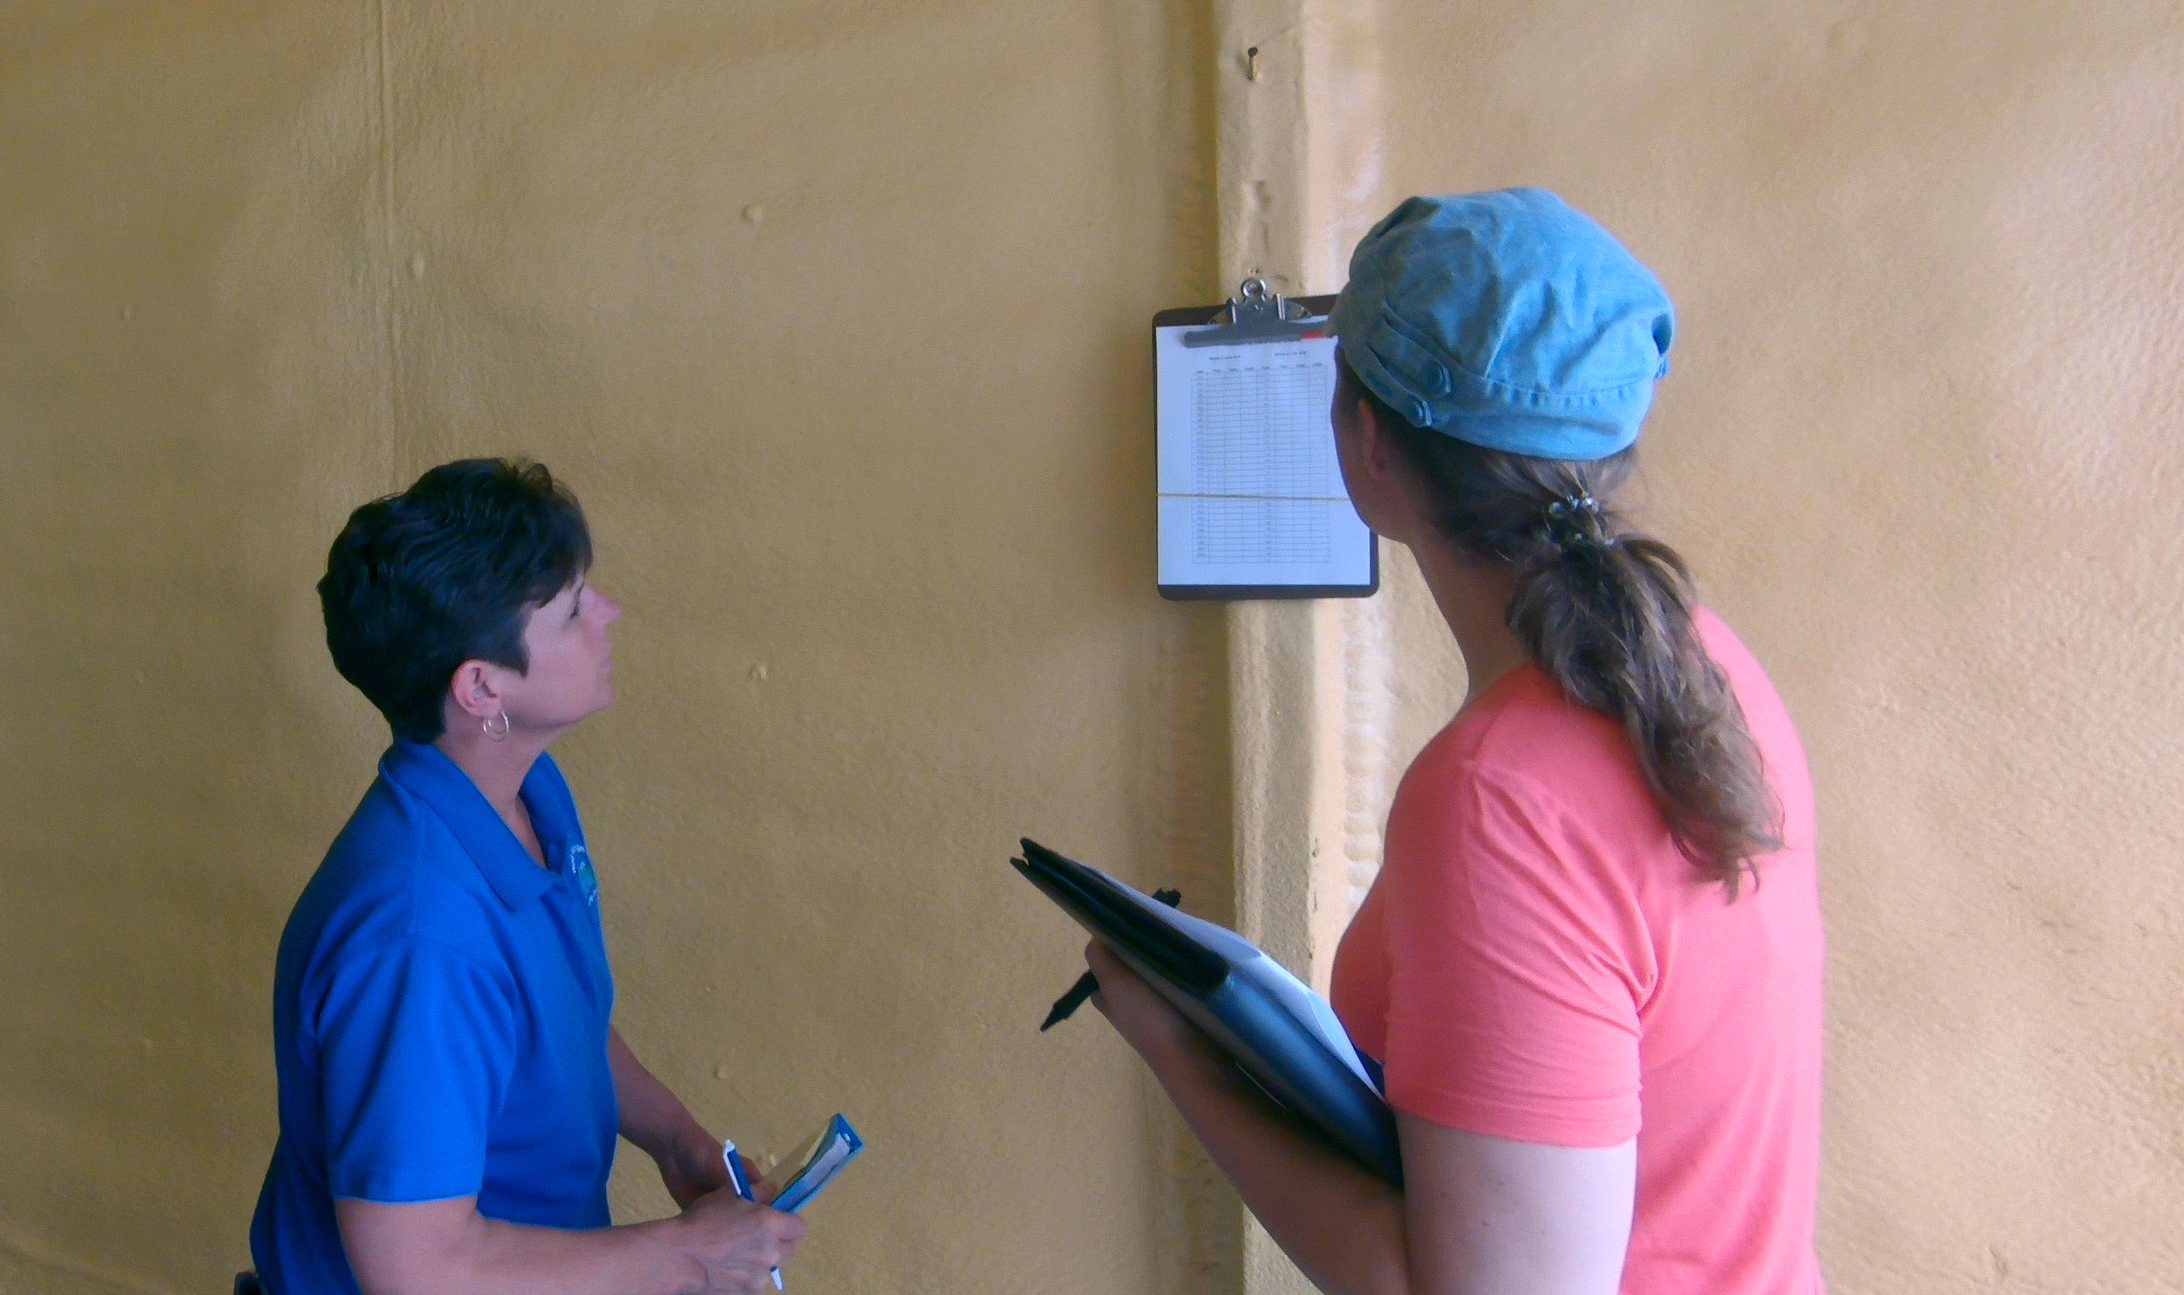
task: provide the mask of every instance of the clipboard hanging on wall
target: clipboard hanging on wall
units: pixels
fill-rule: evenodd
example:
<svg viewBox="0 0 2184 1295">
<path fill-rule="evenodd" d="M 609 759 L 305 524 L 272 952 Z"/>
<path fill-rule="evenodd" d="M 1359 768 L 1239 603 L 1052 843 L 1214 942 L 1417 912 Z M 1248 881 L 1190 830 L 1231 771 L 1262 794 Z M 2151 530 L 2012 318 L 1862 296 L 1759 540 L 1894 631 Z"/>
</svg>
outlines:
<svg viewBox="0 0 2184 1295">
<path fill-rule="evenodd" d="M 1254 277 L 1226 305 L 1162 310 L 1153 319 L 1156 378 L 1159 593 L 1174 600 L 1257 600 L 1371 596 L 1378 587 L 1377 543 L 1350 503 L 1339 470 L 1329 412 L 1336 374 L 1334 338 L 1325 331 L 1333 296 L 1284 299 Z"/>
</svg>

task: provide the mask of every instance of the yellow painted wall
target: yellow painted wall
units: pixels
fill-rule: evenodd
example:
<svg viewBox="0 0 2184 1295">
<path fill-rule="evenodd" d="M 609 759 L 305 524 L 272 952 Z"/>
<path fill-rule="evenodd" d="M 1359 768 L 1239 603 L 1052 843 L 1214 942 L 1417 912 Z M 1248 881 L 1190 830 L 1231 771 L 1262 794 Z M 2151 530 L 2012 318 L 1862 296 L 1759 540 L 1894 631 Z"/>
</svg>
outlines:
<svg viewBox="0 0 2184 1295">
<path fill-rule="evenodd" d="M 1383 166 L 1376 215 L 1407 193 L 1544 183 L 1600 217 L 1660 272 L 1679 305 L 1680 334 L 1644 448 L 1648 517 L 1696 563 L 1707 594 L 1767 662 L 1801 725 L 1818 785 L 1830 958 L 1822 1260 L 1837 1292 L 2174 1291 L 2184 1279 L 2184 602 L 2184 314 L 2184 10 L 2170 0 L 2021 0 L 2015 3 L 1673 0 L 1642 5 L 1381 0 Z M 1414 751 L 1460 695 L 1460 672 L 1406 562 L 1396 562 L 1397 745 Z"/>
<path fill-rule="evenodd" d="M 275 938 L 288 907 L 369 777 L 385 728 L 327 662 L 312 585 L 346 510 L 450 456 L 529 451 L 574 482 L 596 527 L 599 582 L 621 598 L 618 707 L 557 747 L 587 814 L 630 1042 L 716 1128 L 777 1149 L 839 1108 L 870 1137 L 868 1156 L 813 1209 L 792 1290 L 1182 1292 L 1234 1287 L 1236 1222 L 1129 1056 L 1090 1021 L 1036 1035 L 1045 1007 L 1082 967 L 1067 922 L 1004 865 L 1024 832 L 1226 914 L 1227 793 L 1222 615 L 1155 598 L 1147 325 L 1152 311 L 1212 294 L 1207 18 L 1184 0 L 816 4 L 8 2 L 0 16 L 0 755 L 0 1291 L 78 1294 L 217 1290 L 246 1259 L 246 1225 L 274 1133 L 269 994 Z M 666 1208 L 656 1182 L 626 1162 L 613 1190 L 622 1217 Z"/>
<path fill-rule="evenodd" d="M 749 1143 L 783 1142 L 839 1106 L 873 1136 L 869 1157 L 815 1208 L 802 1290 L 1223 1291 L 1246 1263 L 1233 1211 L 1126 1054 L 1092 1027 L 1030 1033 L 1073 967 L 1061 921 L 1000 864 L 1025 831 L 1223 911 L 1230 826 L 1228 671 L 1259 639 L 1153 598 L 1145 321 L 1155 307 L 1210 298 L 1261 219 L 1309 274 L 1405 192 L 1544 182 L 1608 220 L 1669 282 L 1684 326 L 1648 441 L 1648 511 L 1774 670 L 1804 728 L 1820 786 L 1833 954 L 1823 1260 L 1838 1291 L 2166 1290 L 2184 1273 L 2184 833 L 2178 607 L 2184 12 L 2157 0 L 1597 5 L 1127 3 L 477 4 L 12 1 L 0 20 L 0 814 L 0 1038 L 0 1290 L 75 1295 L 215 1289 L 235 1265 L 273 1127 L 267 984 L 279 921 L 366 779 L 384 730 L 326 662 L 310 585 L 345 510 L 458 453 L 531 451 L 576 482 L 595 520 L 602 582 L 623 599 L 620 706 L 563 744 L 606 881 L 626 1034 L 703 1116 Z M 1384 606 L 1342 632 L 1393 651 L 1336 663 L 1398 763 L 1447 715 L 1462 673 L 1399 553 Z M 1215 129 L 1244 43 L 1326 59 L 1294 110 Z M 1216 161 L 1280 155 L 1269 129 L 1310 138 L 1322 176 L 1238 175 L 1216 220 Z M 665 1207 L 629 1164 L 613 1188 L 625 1218 Z M 1287 191 L 1316 203 L 1304 217 L 1249 204 Z M 1346 832 L 1370 845 L 1371 806 L 1349 803 Z"/>
</svg>

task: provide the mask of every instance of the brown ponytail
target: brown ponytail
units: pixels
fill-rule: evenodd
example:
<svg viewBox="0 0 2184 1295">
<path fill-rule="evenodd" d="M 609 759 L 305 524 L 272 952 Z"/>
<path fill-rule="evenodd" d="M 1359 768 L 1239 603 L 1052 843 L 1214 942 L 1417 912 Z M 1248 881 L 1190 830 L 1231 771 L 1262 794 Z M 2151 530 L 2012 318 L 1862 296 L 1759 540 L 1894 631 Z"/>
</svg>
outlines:
<svg viewBox="0 0 2184 1295">
<path fill-rule="evenodd" d="M 1371 393 L 1342 365 L 1343 399 L 1364 399 L 1424 484 L 1437 528 L 1463 553 L 1514 565 L 1518 576 L 1506 623 L 1528 655 L 1576 702 L 1619 721 L 1629 735 L 1649 789 L 1682 853 L 1734 898 L 1754 859 L 1779 848 L 1779 812 L 1735 694 L 1696 636 L 1689 569 L 1667 544 L 1624 529 L 1605 504 L 1630 472 L 1631 450 L 1589 463 L 1543 459 L 1485 449 L 1415 425 Z"/>
</svg>

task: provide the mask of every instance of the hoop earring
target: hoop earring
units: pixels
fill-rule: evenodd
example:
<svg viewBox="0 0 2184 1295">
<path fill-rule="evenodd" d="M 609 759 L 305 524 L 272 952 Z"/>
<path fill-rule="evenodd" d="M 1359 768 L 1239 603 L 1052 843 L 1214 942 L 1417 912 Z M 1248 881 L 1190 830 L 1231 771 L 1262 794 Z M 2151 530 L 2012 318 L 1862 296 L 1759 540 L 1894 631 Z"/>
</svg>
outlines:
<svg viewBox="0 0 2184 1295">
<path fill-rule="evenodd" d="M 505 740 L 510 731 L 511 723 L 504 709 L 499 715 L 500 727 L 496 731 L 493 719 L 487 719 L 482 722 L 482 730 L 487 737 L 493 741 L 498 742 Z"/>
</svg>

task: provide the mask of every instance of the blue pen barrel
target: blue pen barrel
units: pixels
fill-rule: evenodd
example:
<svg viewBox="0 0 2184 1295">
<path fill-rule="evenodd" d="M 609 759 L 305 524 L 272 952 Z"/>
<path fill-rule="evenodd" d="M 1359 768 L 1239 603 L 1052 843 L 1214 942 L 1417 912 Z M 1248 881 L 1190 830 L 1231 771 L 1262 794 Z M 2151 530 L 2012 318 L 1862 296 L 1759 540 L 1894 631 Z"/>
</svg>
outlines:
<svg viewBox="0 0 2184 1295">
<path fill-rule="evenodd" d="M 735 1146 L 732 1141 L 724 1140 L 723 1159 L 731 1184 L 742 1199 L 755 1202 L 752 1186 L 743 1168 Z M 776 1290 L 781 1291 L 785 1287 L 778 1267 L 771 1269 L 770 1274 Z"/>
</svg>

